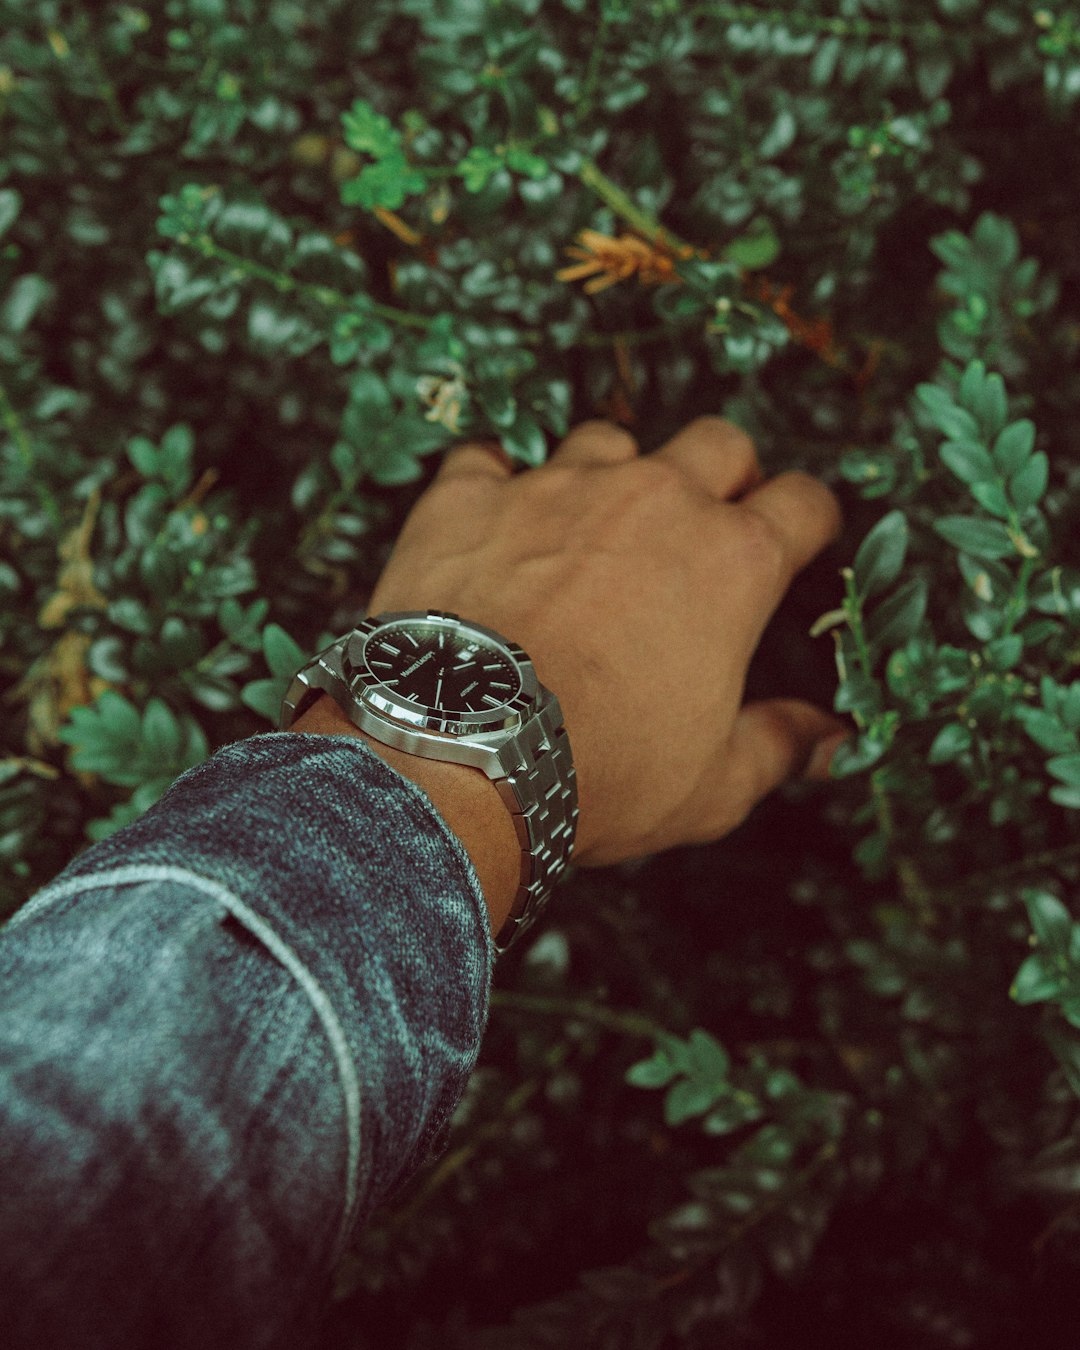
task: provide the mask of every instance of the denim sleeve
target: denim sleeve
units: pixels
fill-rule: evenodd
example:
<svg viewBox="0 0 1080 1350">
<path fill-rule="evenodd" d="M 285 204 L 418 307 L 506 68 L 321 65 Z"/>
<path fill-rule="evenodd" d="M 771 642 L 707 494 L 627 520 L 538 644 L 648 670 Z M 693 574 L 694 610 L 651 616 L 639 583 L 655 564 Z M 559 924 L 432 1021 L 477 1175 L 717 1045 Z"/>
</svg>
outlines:
<svg viewBox="0 0 1080 1350">
<path fill-rule="evenodd" d="M 180 777 L 140 820 L 85 850 L 13 918 L 0 938 L 0 1342 L 8 1350 L 62 1345 L 80 1350 L 281 1347 L 302 1350 L 317 1332 L 335 1260 L 358 1222 L 420 1164 L 463 1091 L 485 1026 L 493 951 L 479 882 L 468 855 L 425 794 L 355 737 L 273 733 L 235 742 Z"/>
</svg>

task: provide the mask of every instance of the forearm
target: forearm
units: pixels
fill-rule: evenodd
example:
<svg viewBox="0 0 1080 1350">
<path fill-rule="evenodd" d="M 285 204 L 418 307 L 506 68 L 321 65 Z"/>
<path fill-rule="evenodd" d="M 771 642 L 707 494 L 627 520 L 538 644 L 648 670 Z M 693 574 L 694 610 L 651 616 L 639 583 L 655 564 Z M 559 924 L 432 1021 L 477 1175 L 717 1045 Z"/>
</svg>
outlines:
<svg viewBox="0 0 1080 1350">
<path fill-rule="evenodd" d="M 491 950 L 481 898 L 462 846 L 425 797 L 364 747 L 344 738 L 274 734 L 236 742 L 186 774 L 138 821 L 86 850 L 19 912 L 0 939 L 0 1164 L 8 1181 L 0 1214 L 0 1324 L 19 1314 L 9 1345 L 72 1344 L 172 1350 L 210 1344 L 253 1346 L 311 1312 L 342 1240 L 356 1222 L 420 1163 L 459 1098 L 478 1051 L 486 1015 Z"/>
<path fill-rule="evenodd" d="M 358 729 L 329 695 L 323 695 L 289 729 L 294 732 L 354 736 L 363 739 L 390 767 L 417 785 L 426 795 L 469 854 L 479 878 L 488 912 L 493 936 L 497 934 L 510 911 L 519 880 L 521 852 L 511 818 L 493 783 L 478 769 L 407 754 L 382 743 Z"/>
</svg>

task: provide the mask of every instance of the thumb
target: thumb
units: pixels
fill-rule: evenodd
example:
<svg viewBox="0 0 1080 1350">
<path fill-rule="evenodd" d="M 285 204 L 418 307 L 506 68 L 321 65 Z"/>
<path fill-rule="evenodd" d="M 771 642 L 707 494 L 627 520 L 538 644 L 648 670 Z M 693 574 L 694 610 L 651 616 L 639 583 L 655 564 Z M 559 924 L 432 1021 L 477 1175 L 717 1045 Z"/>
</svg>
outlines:
<svg viewBox="0 0 1080 1350">
<path fill-rule="evenodd" d="M 729 781 L 737 784 L 746 814 L 769 793 L 787 781 L 799 777 L 820 781 L 827 780 L 829 762 L 837 746 L 852 735 L 849 726 L 828 712 L 804 700 L 776 698 L 745 703 L 735 719 L 729 749 Z"/>
</svg>

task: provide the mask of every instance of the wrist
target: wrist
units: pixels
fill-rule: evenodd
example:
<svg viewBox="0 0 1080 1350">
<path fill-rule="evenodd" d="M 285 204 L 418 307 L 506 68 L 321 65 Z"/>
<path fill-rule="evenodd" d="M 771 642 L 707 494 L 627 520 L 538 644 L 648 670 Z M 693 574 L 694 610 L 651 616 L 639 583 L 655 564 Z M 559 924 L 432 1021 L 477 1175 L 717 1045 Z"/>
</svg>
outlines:
<svg viewBox="0 0 1080 1350">
<path fill-rule="evenodd" d="M 493 936 L 497 935 L 510 911 L 519 881 L 521 852 L 511 816 L 492 781 L 479 769 L 409 754 L 385 744 L 355 726 L 330 696 L 324 694 L 292 724 L 290 731 L 302 733 L 348 735 L 363 739 L 392 769 L 419 786 L 467 851 L 479 878 Z"/>
</svg>

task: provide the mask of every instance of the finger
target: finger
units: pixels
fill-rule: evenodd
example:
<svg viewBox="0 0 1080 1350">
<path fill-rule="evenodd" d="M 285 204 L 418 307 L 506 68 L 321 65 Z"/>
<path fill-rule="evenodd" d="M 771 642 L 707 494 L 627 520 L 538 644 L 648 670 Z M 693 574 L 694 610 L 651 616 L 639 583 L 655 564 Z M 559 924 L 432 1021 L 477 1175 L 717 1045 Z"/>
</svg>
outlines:
<svg viewBox="0 0 1080 1350">
<path fill-rule="evenodd" d="M 840 746 L 854 740 L 854 734 L 849 728 L 834 733 L 817 742 L 806 767 L 803 772 L 803 776 L 807 781 L 830 781 L 832 760 Z"/>
<path fill-rule="evenodd" d="M 762 481 L 763 475 L 753 442 L 745 432 L 733 423 L 719 417 L 703 416 L 688 424 L 656 452 L 656 456 L 676 464 L 706 493 L 725 500 L 738 496 Z"/>
<path fill-rule="evenodd" d="M 574 427 L 549 458 L 549 462 L 570 464 L 603 466 L 626 462 L 637 458 L 639 451 L 637 441 L 629 432 L 613 423 L 593 418 Z"/>
<path fill-rule="evenodd" d="M 451 448 L 444 456 L 432 484 L 463 478 L 489 478 L 497 480 L 504 480 L 512 476 L 517 465 L 496 440 L 465 442 Z"/>
<path fill-rule="evenodd" d="M 786 575 L 783 580 L 785 589 L 795 574 L 839 536 L 842 524 L 840 504 L 832 491 L 821 481 L 801 471 L 789 471 L 773 478 L 747 492 L 739 507 L 753 511 L 768 522 L 783 551 Z"/>
<path fill-rule="evenodd" d="M 818 780 L 827 777 L 828 762 L 839 741 L 851 735 L 850 727 L 828 712 L 803 700 L 777 698 L 746 703 L 736 716 L 728 749 L 725 778 L 727 815 L 735 814 L 734 824 L 740 823 L 763 798 L 786 781 L 802 776 Z M 815 759 L 815 750 L 827 742 L 821 754 Z"/>
</svg>

